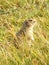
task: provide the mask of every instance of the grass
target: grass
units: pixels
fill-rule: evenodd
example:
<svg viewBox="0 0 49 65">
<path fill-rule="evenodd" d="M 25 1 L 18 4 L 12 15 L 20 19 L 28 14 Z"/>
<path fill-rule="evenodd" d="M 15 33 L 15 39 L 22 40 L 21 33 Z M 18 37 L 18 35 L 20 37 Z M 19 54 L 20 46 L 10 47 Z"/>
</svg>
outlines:
<svg viewBox="0 0 49 65">
<path fill-rule="evenodd" d="M 0 0 L 0 65 L 49 65 L 49 0 Z M 15 37 L 16 32 L 18 32 L 18 31 L 21 27 L 24 20 L 29 19 L 31 18 L 35 18 L 37 20 L 37 24 L 34 28 L 34 39 L 35 39 L 32 44 L 33 44 L 32 47 L 29 47 L 27 43 L 26 42 L 26 41 L 22 42 L 24 43 L 20 45 L 22 46 L 18 49 L 14 46 L 14 41 L 13 41 Z"/>
</svg>

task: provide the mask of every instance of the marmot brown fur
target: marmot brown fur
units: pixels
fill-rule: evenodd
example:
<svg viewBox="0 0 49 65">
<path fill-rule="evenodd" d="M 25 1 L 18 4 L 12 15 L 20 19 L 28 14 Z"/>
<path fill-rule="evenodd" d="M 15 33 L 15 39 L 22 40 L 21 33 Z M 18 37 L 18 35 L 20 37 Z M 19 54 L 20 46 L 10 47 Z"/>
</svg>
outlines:
<svg viewBox="0 0 49 65">
<path fill-rule="evenodd" d="M 33 28 L 36 23 L 36 20 L 34 19 L 28 19 L 30 20 L 25 20 L 23 23 L 22 27 L 21 27 L 20 31 L 17 32 L 16 35 L 19 46 L 21 42 L 22 44 L 24 40 L 24 39 L 28 39 L 27 40 L 30 46 L 30 42 L 34 40 L 33 33 Z"/>
</svg>

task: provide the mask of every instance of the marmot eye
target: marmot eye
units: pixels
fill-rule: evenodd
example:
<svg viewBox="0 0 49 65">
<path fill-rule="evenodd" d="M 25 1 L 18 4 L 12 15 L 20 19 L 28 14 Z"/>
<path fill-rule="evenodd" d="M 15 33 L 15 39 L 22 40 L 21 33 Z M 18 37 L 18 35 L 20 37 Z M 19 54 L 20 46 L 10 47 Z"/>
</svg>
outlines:
<svg viewBox="0 0 49 65">
<path fill-rule="evenodd" d="M 29 20 L 27 21 L 31 21 L 33 20 Z"/>
</svg>

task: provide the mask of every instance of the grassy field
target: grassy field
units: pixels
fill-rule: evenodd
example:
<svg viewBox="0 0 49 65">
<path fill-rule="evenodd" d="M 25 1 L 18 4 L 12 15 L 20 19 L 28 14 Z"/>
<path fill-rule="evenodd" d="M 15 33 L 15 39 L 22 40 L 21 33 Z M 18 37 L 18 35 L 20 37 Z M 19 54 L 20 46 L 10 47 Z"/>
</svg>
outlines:
<svg viewBox="0 0 49 65">
<path fill-rule="evenodd" d="M 49 0 L 0 0 L 0 65 L 49 65 Z M 37 20 L 37 24 L 34 28 L 34 40 L 32 44 L 33 44 L 32 47 L 29 47 L 27 43 L 25 42 L 27 41 L 22 42 L 25 44 L 21 45 L 21 48 L 17 49 L 14 45 L 14 41 L 13 41 L 15 37 L 16 32 L 17 32 L 19 31 L 21 27 L 23 22 L 27 19 L 30 19 L 33 18 Z"/>
</svg>

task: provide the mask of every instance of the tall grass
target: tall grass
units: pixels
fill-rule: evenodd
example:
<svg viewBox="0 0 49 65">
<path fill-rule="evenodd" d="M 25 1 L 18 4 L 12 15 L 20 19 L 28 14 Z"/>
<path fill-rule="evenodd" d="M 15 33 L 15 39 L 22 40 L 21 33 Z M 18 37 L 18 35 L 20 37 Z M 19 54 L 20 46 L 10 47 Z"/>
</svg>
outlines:
<svg viewBox="0 0 49 65">
<path fill-rule="evenodd" d="M 49 0 L 0 0 L 0 65 L 49 65 Z M 33 33 L 34 31 L 34 41 L 32 42 L 32 46 L 30 47 L 28 46 L 27 41 L 28 40 L 24 41 L 23 40 L 23 44 L 19 44 L 21 45 L 19 49 L 17 49 L 14 45 L 14 37 L 16 40 L 16 34 L 20 29 L 24 20 L 29 19 L 31 18 L 35 18 L 37 20 L 37 24 L 35 25 L 34 29 Z"/>
</svg>

